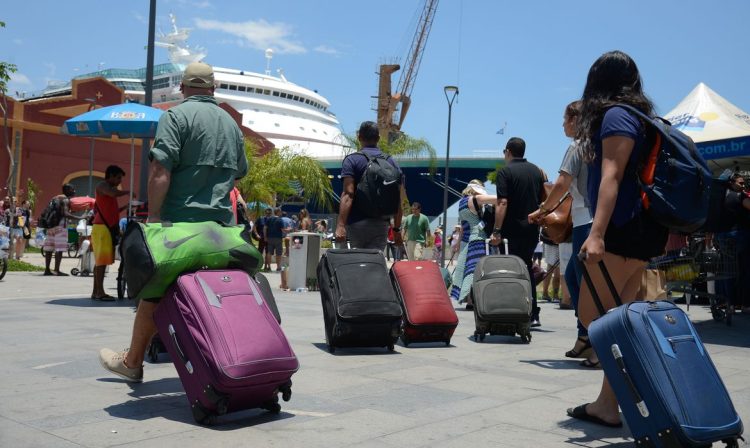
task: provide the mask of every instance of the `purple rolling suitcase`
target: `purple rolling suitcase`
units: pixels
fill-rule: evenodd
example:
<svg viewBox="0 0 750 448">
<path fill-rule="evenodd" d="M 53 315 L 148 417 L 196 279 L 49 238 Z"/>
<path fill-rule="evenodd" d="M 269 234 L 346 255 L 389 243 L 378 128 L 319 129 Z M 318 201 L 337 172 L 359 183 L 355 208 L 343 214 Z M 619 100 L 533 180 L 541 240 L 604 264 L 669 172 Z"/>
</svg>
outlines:
<svg viewBox="0 0 750 448">
<path fill-rule="evenodd" d="M 291 377 L 299 367 L 298 360 L 272 312 L 264 300 L 259 286 L 247 273 L 237 270 L 215 270 L 181 275 L 162 300 L 154 315 L 159 334 L 176 366 L 196 421 L 203 424 L 212 424 L 217 416 L 229 412 L 253 408 L 263 408 L 275 413 L 280 411 L 278 393 L 287 402 L 291 395 Z"/>
<path fill-rule="evenodd" d="M 619 306 L 605 313 L 599 295 L 594 289 L 589 272 L 583 267 L 583 277 L 602 316 L 592 322 L 589 328 L 589 336 L 635 440 L 635 447 L 668 448 L 710 447 L 713 442 L 723 441 L 728 447 L 736 447 L 743 431 L 742 422 L 719 375 L 689 318 L 679 307 L 668 301 L 622 303 L 605 265 L 600 261 L 599 266 L 615 301 Z"/>
</svg>

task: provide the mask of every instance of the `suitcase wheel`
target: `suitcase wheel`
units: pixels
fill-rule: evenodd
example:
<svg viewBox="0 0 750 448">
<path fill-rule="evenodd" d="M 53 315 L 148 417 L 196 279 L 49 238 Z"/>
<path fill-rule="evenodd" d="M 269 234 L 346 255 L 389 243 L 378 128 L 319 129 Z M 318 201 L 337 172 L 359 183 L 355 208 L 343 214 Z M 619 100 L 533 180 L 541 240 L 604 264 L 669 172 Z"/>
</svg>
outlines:
<svg viewBox="0 0 750 448">
<path fill-rule="evenodd" d="M 332 354 L 335 353 L 335 348 L 332 344 L 328 344 L 328 352 Z"/>
<path fill-rule="evenodd" d="M 411 343 L 410 342 L 408 338 L 405 334 L 402 334 L 401 337 L 402 342 L 404 346 L 405 347 L 409 347 L 407 346 Z"/>
<path fill-rule="evenodd" d="M 149 346 L 147 355 L 150 362 L 151 363 L 156 363 L 158 360 L 158 349 L 154 343 L 152 342 Z"/>
<path fill-rule="evenodd" d="M 290 380 L 289 382 L 283 385 L 278 390 L 282 393 L 282 397 L 283 401 L 288 402 L 292 396 L 292 392 L 291 388 L 292 384 Z"/>
<path fill-rule="evenodd" d="M 521 337 L 522 342 L 526 344 L 530 343 L 532 337 L 530 333 L 526 334 L 522 334 Z"/>
<path fill-rule="evenodd" d="M 450 345 L 450 340 L 451 339 L 445 341 L 446 348 L 447 347 L 451 346 Z"/>
<path fill-rule="evenodd" d="M 70 269 L 72 270 L 70 271 L 73 276 L 77 276 L 80 272 L 79 269 L 75 268 L 72 268 L 74 269 Z"/>
<path fill-rule="evenodd" d="M 387 348 L 389 352 L 393 352 L 395 351 L 395 347 L 394 343 L 389 343 L 391 344 L 388 344 Z"/>
<path fill-rule="evenodd" d="M 278 397 L 274 397 L 274 399 L 273 400 L 268 402 L 262 406 L 262 408 L 274 414 L 279 414 L 281 410 L 281 406 L 278 402 Z"/>
<path fill-rule="evenodd" d="M 474 341 L 477 342 L 482 342 L 485 340 L 486 334 L 484 333 L 480 333 L 475 331 L 474 336 Z"/>
<path fill-rule="evenodd" d="M 216 416 L 210 412 L 197 401 L 191 406 L 192 410 L 193 416 L 196 422 L 202 425 L 210 426 L 216 423 Z"/>
</svg>

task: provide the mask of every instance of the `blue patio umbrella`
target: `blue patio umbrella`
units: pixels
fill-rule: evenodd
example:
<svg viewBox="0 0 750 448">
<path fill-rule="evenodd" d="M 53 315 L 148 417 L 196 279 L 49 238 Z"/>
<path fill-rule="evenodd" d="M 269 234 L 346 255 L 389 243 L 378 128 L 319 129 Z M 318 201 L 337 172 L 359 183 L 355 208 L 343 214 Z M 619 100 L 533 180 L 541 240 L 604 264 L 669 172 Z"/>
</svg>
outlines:
<svg viewBox="0 0 750 448">
<path fill-rule="evenodd" d="M 123 138 L 131 138 L 130 187 L 131 195 L 133 190 L 134 150 L 134 138 L 154 138 L 159 119 L 163 113 L 162 110 L 137 103 L 124 103 L 95 109 L 70 119 L 66 120 L 62 128 L 63 133 L 75 136 L 92 137 L 92 143 L 89 178 L 89 191 L 91 195 L 93 163 L 93 137 L 110 137 L 114 135 Z"/>
</svg>

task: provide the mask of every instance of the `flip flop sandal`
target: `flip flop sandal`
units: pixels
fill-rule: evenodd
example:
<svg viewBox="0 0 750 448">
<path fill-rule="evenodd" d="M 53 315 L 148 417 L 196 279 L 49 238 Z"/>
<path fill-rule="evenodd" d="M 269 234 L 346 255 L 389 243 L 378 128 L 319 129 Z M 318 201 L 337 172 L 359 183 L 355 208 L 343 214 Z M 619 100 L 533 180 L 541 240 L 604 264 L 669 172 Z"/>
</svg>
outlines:
<svg viewBox="0 0 750 448">
<path fill-rule="evenodd" d="M 590 403 L 586 403 L 575 408 L 571 408 L 567 409 L 567 414 L 568 416 L 576 419 L 593 423 L 599 425 L 607 427 L 620 428 L 624 425 L 621 422 L 617 423 L 611 423 L 603 420 L 593 415 L 587 413 L 586 406 Z"/>
<path fill-rule="evenodd" d="M 585 344 L 581 349 L 577 350 L 574 348 L 566 352 L 565 353 L 565 357 L 570 358 L 576 358 L 583 357 L 583 353 L 592 348 L 591 343 L 589 339 L 585 339 L 580 336 L 577 338 L 576 345 L 578 341 Z"/>
<path fill-rule="evenodd" d="M 588 359 L 585 359 L 579 363 L 579 365 L 588 368 L 597 369 L 595 368 L 600 368 L 600 363 L 599 361 L 595 362 L 593 362 Z"/>
</svg>

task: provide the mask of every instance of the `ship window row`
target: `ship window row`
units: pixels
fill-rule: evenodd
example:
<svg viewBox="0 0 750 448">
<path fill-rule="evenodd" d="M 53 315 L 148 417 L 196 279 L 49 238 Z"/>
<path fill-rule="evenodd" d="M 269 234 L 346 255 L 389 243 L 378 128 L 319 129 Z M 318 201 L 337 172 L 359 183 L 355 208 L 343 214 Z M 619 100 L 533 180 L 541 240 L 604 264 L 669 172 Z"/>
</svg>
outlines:
<svg viewBox="0 0 750 448">
<path fill-rule="evenodd" d="M 223 83 L 218 86 L 221 89 L 266 95 L 292 100 L 310 105 L 320 110 L 325 111 L 328 109 L 323 105 L 315 101 L 301 96 L 286 92 L 266 89 L 255 88 L 247 86 Z"/>
</svg>

